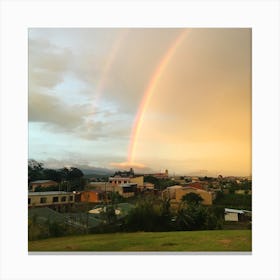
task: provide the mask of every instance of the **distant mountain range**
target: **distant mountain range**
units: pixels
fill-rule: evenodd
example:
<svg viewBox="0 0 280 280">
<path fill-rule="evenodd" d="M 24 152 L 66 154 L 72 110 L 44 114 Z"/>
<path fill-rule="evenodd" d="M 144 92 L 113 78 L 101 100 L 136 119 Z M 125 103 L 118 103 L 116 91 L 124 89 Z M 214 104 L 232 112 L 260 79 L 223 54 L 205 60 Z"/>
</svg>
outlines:
<svg viewBox="0 0 280 280">
<path fill-rule="evenodd" d="M 115 171 L 114 170 L 110 170 L 110 169 L 94 167 L 82 168 L 76 167 L 79 168 L 84 174 L 85 175 L 92 175 L 90 174 L 98 175 L 102 175 L 106 176 L 114 174 Z"/>
</svg>

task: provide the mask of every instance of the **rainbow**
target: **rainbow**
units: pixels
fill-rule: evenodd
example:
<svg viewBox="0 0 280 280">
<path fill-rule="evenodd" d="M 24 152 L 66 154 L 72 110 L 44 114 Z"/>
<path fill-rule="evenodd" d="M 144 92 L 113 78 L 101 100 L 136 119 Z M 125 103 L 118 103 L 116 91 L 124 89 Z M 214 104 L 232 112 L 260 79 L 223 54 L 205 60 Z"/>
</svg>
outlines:
<svg viewBox="0 0 280 280">
<path fill-rule="evenodd" d="M 135 118 L 130 140 L 127 159 L 128 163 L 133 163 L 134 161 L 137 143 L 138 136 L 143 123 L 143 117 L 153 95 L 153 93 L 157 86 L 159 81 L 160 81 L 161 77 L 164 72 L 170 61 L 185 38 L 189 31 L 187 29 L 183 29 L 179 34 L 175 40 L 167 50 L 160 61 L 153 74 L 145 91 L 139 107 Z"/>
<path fill-rule="evenodd" d="M 105 63 L 101 73 L 100 78 L 96 87 L 96 90 L 95 103 L 98 103 L 103 92 L 111 70 L 116 58 L 118 53 L 122 46 L 124 41 L 127 36 L 129 32 L 129 29 L 123 29 L 119 34 L 117 38 L 114 42 L 111 49 L 107 59 Z"/>
</svg>

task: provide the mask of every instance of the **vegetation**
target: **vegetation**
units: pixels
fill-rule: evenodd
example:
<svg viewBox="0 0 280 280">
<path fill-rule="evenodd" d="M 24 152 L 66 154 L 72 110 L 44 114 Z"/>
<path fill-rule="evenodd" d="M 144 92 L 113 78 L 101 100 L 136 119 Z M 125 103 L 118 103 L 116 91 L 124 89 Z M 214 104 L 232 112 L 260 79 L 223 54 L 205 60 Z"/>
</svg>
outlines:
<svg viewBox="0 0 280 280">
<path fill-rule="evenodd" d="M 122 231 L 171 231 L 178 230 L 176 231 L 189 230 L 206 230 L 222 229 L 224 209 L 221 211 L 215 208 L 204 206 L 200 204 L 202 199 L 199 195 L 191 193 L 183 197 L 182 203 L 179 206 L 177 210 L 175 209 L 171 210 L 169 200 L 164 200 L 158 199 L 152 196 L 140 199 L 136 204 L 134 209 L 128 214 L 121 228 Z"/>
<path fill-rule="evenodd" d="M 102 211 L 98 214 L 88 214 L 88 211 L 94 206 L 87 203 L 83 203 L 75 204 L 72 209 L 66 209 L 69 213 L 64 213 L 68 220 L 62 219 L 58 219 L 58 216 L 55 217 L 57 232 L 53 232 L 48 229 L 52 225 L 53 219 L 47 224 L 48 228 L 46 230 L 46 224 L 40 222 L 36 228 L 36 221 L 30 220 L 30 230 L 34 229 L 36 231 L 31 236 L 32 240 L 36 239 L 57 236 L 59 232 L 63 232 L 63 235 L 68 235 L 74 232 L 79 233 L 135 232 L 138 231 L 152 232 L 211 230 L 223 229 L 224 225 L 224 205 L 215 204 L 211 206 L 206 206 L 201 204 L 201 198 L 198 194 L 189 193 L 182 198 L 182 201 L 177 208 L 170 208 L 170 200 L 163 200 L 152 194 L 140 197 L 132 204 L 122 203 L 117 195 L 113 197 L 110 204 L 95 206 L 96 208 L 101 207 Z M 116 211 L 123 204 L 131 205 L 127 211 L 122 211 L 122 215 L 116 215 Z M 224 196 L 217 201 L 224 202 Z M 40 214 L 46 220 L 47 215 Z M 40 233 L 44 231 L 49 233 L 46 235 Z M 36 212 L 34 208 L 28 212 Z M 242 228 L 248 228 L 247 225 L 243 225 Z M 75 230 L 71 229 L 75 224 Z M 241 198 L 245 195 L 239 195 Z M 52 212 L 48 214 L 54 215 Z"/>
<path fill-rule="evenodd" d="M 135 206 L 128 214 L 122 226 L 122 231 L 163 231 L 170 230 L 171 215 L 169 201 L 164 201 L 157 199 L 153 197 L 147 197 L 138 201 Z"/>
<path fill-rule="evenodd" d="M 29 160 L 28 161 L 28 180 L 31 181 L 38 180 L 42 178 L 43 164 L 36 161 L 32 159 L 31 159 Z"/>
<path fill-rule="evenodd" d="M 175 219 L 175 224 L 174 228 L 177 230 L 190 230 L 188 231 L 197 230 L 205 230 L 222 229 L 222 220 L 217 217 L 214 212 L 210 208 L 197 204 L 192 203 L 188 204 L 182 203 L 177 212 Z"/>
<path fill-rule="evenodd" d="M 28 181 L 29 183 L 33 181 L 40 180 L 51 180 L 59 183 L 59 186 L 50 186 L 46 188 L 41 188 L 43 187 L 38 186 L 35 191 L 54 191 L 58 190 L 69 191 L 74 191 L 74 190 L 78 191 L 83 190 L 86 184 L 86 180 L 83 173 L 80 169 L 73 167 L 67 168 L 65 167 L 61 169 L 56 170 L 52 169 L 46 169 L 43 167 L 43 163 L 40 163 L 32 159 L 28 160 Z"/>
<path fill-rule="evenodd" d="M 182 201 L 183 201 L 189 204 L 193 204 L 197 205 L 200 204 L 203 200 L 199 194 L 193 193 L 188 193 L 182 197 Z"/>
<path fill-rule="evenodd" d="M 142 251 L 149 252 L 165 251 L 169 252 L 174 251 L 189 252 L 194 251 L 198 252 L 237 251 L 252 251 L 252 241 L 251 230 L 217 230 L 215 231 L 198 231 L 176 232 L 145 232 L 125 233 L 103 234 L 93 234 L 85 236 L 75 236 L 52 238 L 46 240 L 32 241 L 28 243 L 29 251 L 110 251 L 125 252 Z"/>
<path fill-rule="evenodd" d="M 217 192 L 217 194 L 215 200 L 213 201 L 214 205 L 224 206 L 225 207 L 232 208 L 236 208 L 250 210 L 252 209 L 252 195 L 244 194 L 239 194 L 229 193 L 227 194 L 223 192 Z"/>
<path fill-rule="evenodd" d="M 166 188 L 177 184 L 178 183 L 173 180 L 169 179 L 160 179 L 149 175 L 144 177 L 144 181 L 150 183 L 154 184 L 155 188 L 159 190 L 164 190 Z"/>
<path fill-rule="evenodd" d="M 240 183 L 220 180 L 219 184 L 223 187 L 217 194 L 212 206 L 201 205 L 202 199 L 198 194 L 192 193 L 185 194 L 177 208 L 171 208 L 170 200 L 163 200 L 152 193 L 141 194 L 132 198 L 126 199 L 121 196 L 117 193 L 111 193 L 110 197 L 110 203 L 106 203 L 100 207 L 103 209 L 97 214 L 90 214 L 87 212 L 95 206 L 89 203 L 77 203 L 70 209 L 60 210 L 60 213 L 54 211 L 43 214 L 33 209 L 28 210 L 30 213 L 34 212 L 29 218 L 28 222 L 29 240 L 33 240 L 70 235 L 96 233 L 119 233 L 144 231 L 145 232 L 169 232 L 217 230 L 224 228 L 235 228 L 234 225 L 224 223 L 224 207 L 251 210 L 251 195 L 245 194 L 234 194 L 235 188 L 242 186 L 246 191 L 251 188 L 251 182 L 244 180 Z M 83 190 L 85 185 L 85 179 L 82 171 L 75 167 L 58 169 L 60 170 L 45 169 L 42 164 L 30 159 L 28 168 L 29 174 L 29 180 L 47 179 L 58 182 L 58 186 L 52 186 L 44 188 L 38 187 L 34 191 L 65 190 L 63 191 Z M 161 190 L 177 183 L 172 180 L 166 179 L 159 179 L 152 176 L 147 176 L 144 181 L 154 183 L 156 188 Z M 129 210 L 124 212 L 120 216 L 115 213 L 121 204 L 125 204 L 130 205 Z M 204 177 L 203 180 L 208 181 L 212 184 L 213 178 L 208 177 Z M 247 223 L 238 228 L 249 228 Z M 121 203 L 125 201 L 133 204 Z"/>
<path fill-rule="evenodd" d="M 82 232 L 80 228 L 70 226 L 63 222 L 57 221 L 58 220 L 47 218 L 49 219 L 41 219 L 43 218 L 36 215 L 35 215 L 28 219 L 28 240 L 34 240 L 43 239 L 51 237 L 56 237 L 74 234 L 78 234 Z"/>
</svg>

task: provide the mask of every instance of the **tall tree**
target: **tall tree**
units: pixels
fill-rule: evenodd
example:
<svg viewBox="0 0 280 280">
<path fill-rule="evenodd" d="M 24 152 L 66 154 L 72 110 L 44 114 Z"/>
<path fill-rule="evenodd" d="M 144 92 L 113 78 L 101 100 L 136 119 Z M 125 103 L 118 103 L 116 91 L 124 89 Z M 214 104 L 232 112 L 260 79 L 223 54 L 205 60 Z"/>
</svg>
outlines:
<svg viewBox="0 0 280 280">
<path fill-rule="evenodd" d="M 61 172 L 53 169 L 45 169 L 43 170 L 44 178 L 44 179 L 48 180 L 52 180 L 57 182 L 61 182 L 62 178 L 62 176 Z"/>
<path fill-rule="evenodd" d="M 33 159 L 29 159 L 28 162 L 28 183 L 32 181 L 38 180 L 43 178 L 43 163 L 37 162 L 37 161 Z"/>
<path fill-rule="evenodd" d="M 67 181 L 69 191 L 79 191 L 84 189 L 86 182 L 87 181 L 83 178 L 84 176 L 83 172 L 79 169 L 74 167 L 67 168 L 65 167 L 62 169 L 60 169 L 61 177 L 63 181 Z"/>
</svg>

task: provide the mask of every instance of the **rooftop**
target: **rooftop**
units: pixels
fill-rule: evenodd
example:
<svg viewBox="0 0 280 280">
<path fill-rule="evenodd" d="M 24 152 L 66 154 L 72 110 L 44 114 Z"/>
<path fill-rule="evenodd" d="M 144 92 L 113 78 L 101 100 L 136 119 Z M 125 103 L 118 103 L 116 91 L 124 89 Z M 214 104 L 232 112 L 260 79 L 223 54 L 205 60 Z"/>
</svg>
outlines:
<svg viewBox="0 0 280 280">
<path fill-rule="evenodd" d="M 43 183 L 52 182 L 56 182 L 52 180 L 35 180 L 37 181 L 32 181 L 31 184 L 34 183 Z"/>
<path fill-rule="evenodd" d="M 175 185 L 173 186 L 167 187 L 167 189 L 179 189 L 183 187 L 179 185 Z"/>
<path fill-rule="evenodd" d="M 58 195 L 69 194 L 67 195 L 73 194 L 72 192 L 56 191 L 49 191 L 45 192 L 28 192 L 29 197 L 30 196 L 34 196 L 39 195 L 39 196 L 46 195 Z"/>
<path fill-rule="evenodd" d="M 244 210 L 233 209 L 225 208 L 225 212 L 230 213 L 234 213 L 243 214 L 244 212 Z"/>
<path fill-rule="evenodd" d="M 125 183 L 127 184 L 122 184 L 121 187 L 126 187 L 137 186 L 137 184 L 135 183 Z"/>
</svg>

